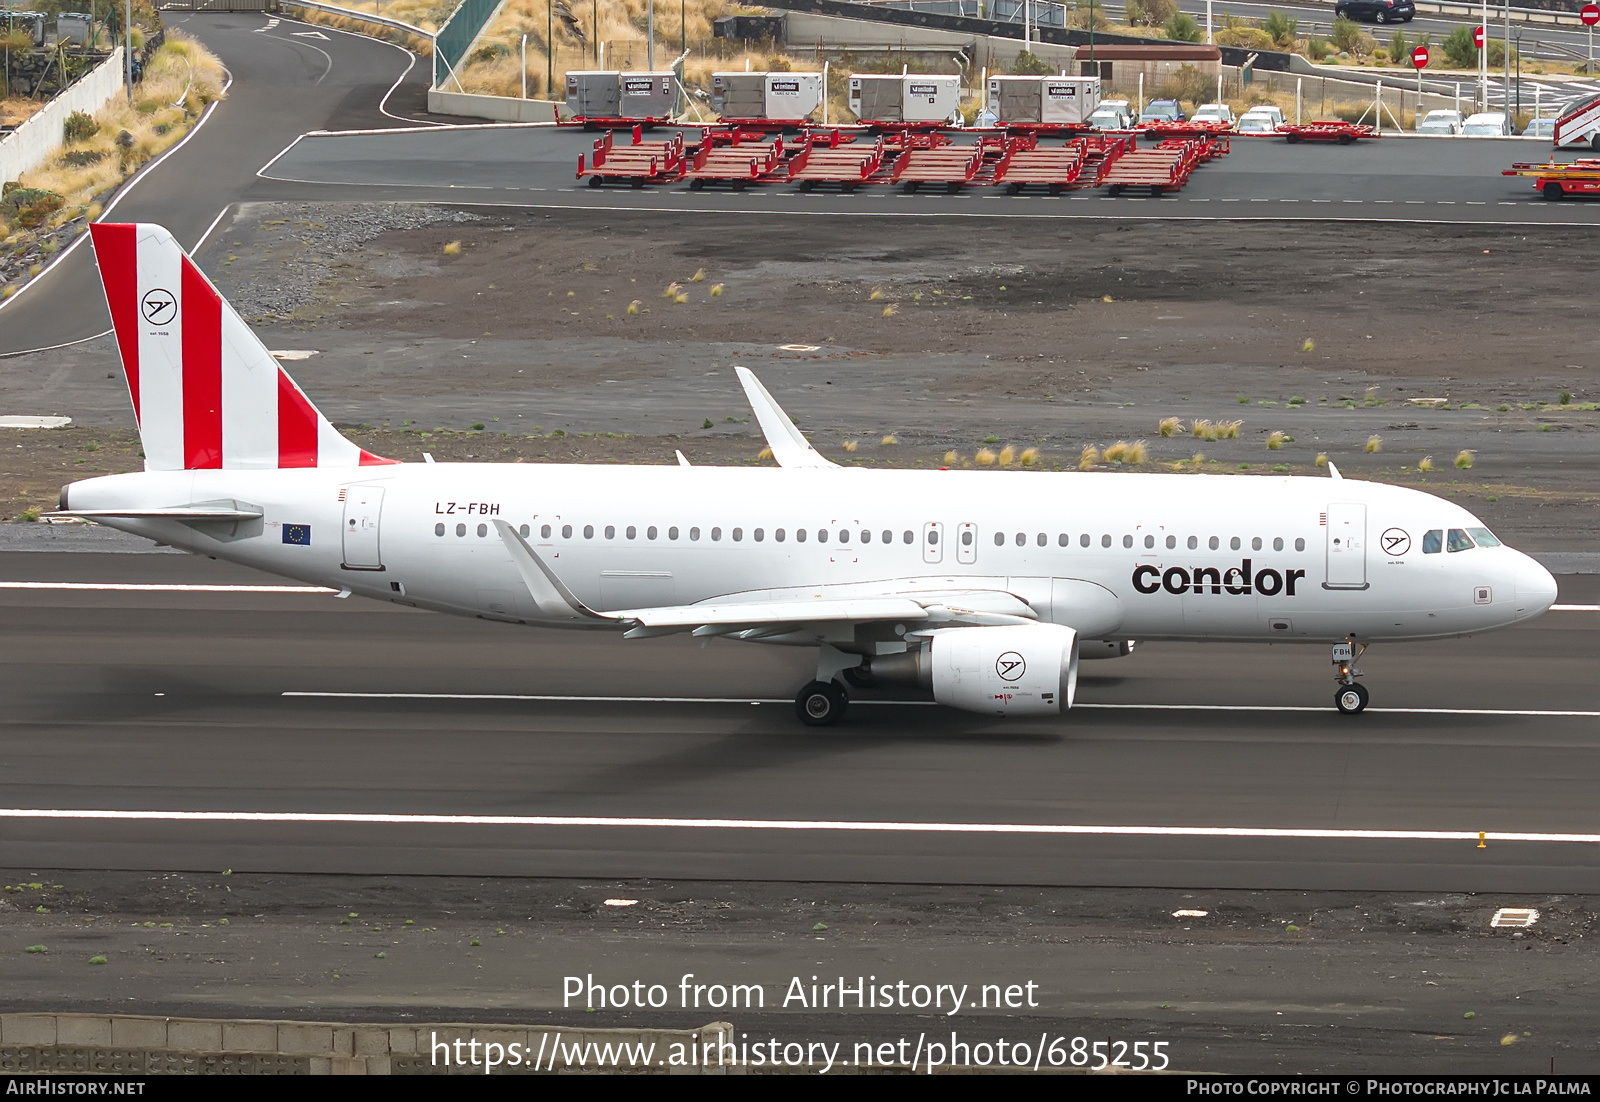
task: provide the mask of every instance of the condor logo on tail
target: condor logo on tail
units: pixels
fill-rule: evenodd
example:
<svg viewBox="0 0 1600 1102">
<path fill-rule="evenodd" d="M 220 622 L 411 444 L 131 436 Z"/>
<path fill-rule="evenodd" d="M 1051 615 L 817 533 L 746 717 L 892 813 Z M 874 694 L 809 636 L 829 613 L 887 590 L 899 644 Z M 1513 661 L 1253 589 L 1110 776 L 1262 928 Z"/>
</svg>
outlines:
<svg viewBox="0 0 1600 1102">
<path fill-rule="evenodd" d="M 1209 593 L 1213 594 L 1248 595 L 1255 593 L 1266 596 L 1296 596 L 1296 583 L 1305 577 L 1306 571 L 1293 568 L 1282 572 L 1272 568 L 1265 568 L 1252 572 L 1252 559 L 1244 558 L 1239 567 L 1231 567 L 1224 571 L 1214 567 L 1196 567 L 1191 570 L 1180 566 L 1162 568 L 1148 563 L 1135 568 L 1132 575 L 1132 585 L 1141 594 L 1152 595 L 1164 590 L 1173 595 Z"/>
</svg>

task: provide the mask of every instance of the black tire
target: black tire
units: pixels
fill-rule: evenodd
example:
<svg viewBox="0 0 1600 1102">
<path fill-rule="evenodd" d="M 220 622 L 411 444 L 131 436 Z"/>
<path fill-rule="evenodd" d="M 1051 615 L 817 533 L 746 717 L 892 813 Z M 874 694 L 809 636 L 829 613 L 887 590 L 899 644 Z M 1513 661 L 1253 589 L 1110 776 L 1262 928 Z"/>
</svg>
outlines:
<svg viewBox="0 0 1600 1102">
<path fill-rule="evenodd" d="M 588 179 L 588 186 L 591 188 L 598 188 L 602 186 L 602 178 L 598 176 L 590 176 Z"/>
<path fill-rule="evenodd" d="M 690 181 L 690 190 L 702 190 L 704 186 L 704 180 L 700 178 L 695 178 Z"/>
<path fill-rule="evenodd" d="M 745 189 L 747 181 L 741 180 L 732 181 L 732 190 L 737 191 L 741 191 Z"/>
<path fill-rule="evenodd" d="M 844 183 L 841 188 L 842 192 L 846 194 L 852 193 L 859 186 L 855 183 Z"/>
<path fill-rule="evenodd" d="M 909 181 L 903 184 L 903 191 L 908 194 L 914 193 L 918 190 L 919 182 L 915 181 Z"/>
<path fill-rule="evenodd" d="M 1553 182 L 1548 182 L 1543 186 L 1542 193 L 1544 199 L 1552 201 L 1558 201 L 1563 199 L 1565 194 L 1564 190 L 1559 183 Z"/>
<path fill-rule="evenodd" d="M 1164 188 L 1160 186 L 1152 186 L 1151 191 L 1151 196 L 1159 198 L 1164 194 Z"/>
<path fill-rule="evenodd" d="M 1351 715 L 1358 714 L 1364 710 L 1368 703 L 1370 694 L 1364 686 L 1357 682 L 1347 686 L 1343 685 L 1339 686 L 1335 695 L 1335 708 L 1342 714 Z"/>
<path fill-rule="evenodd" d="M 1344 145 L 1352 144 L 1356 141 L 1356 137 L 1351 134 L 1343 134 L 1338 137 L 1339 144 Z"/>
<path fill-rule="evenodd" d="M 1006 193 L 1013 196 L 1020 194 L 1023 189 L 1023 185 L 1014 182 L 1006 184 Z"/>
<path fill-rule="evenodd" d="M 796 713 L 800 720 L 808 726 L 818 727 L 836 725 L 843 717 L 848 707 L 848 697 L 844 689 L 836 683 L 813 681 L 802 688 L 795 700 Z"/>
<path fill-rule="evenodd" d="M 1048 193 L 1052 196 L 1059 196 L 1062 192 L 1064 187 L 1060 184 L 1049 184 L 1047 187 Z"/>
<path fill-rule="evenodd" d="M 811 180 L 800 180 L 798 186 L 800 191 L 807 192 L 812 191 L 816 183 Z"/>
<path fill-rule="evenodd" d="M 1374 17 L 1376 23 L 1381 25 L 1389 23 L 1389 17 L 1385 11 L 1379 10 Z"/>
<path fill-rule="evenodd" d="M 1122 185 L 1113 184 L 1108 186 L 1108 194 L 1112 197 L 1120 196 L 1122 189 Z"/>
<path fill-rule="evenodd" d="M 1291 144 L 1298 143 L 1301 139 L 1300 135 L 1293 133 L 1286 134 L 1286 142 Z"/>
<path fill-rule="evenodd" d="M 1600 153 L 1600 134 L 1596 134 L 1591 139 L 1591 149 Z"/>
<path fill-rule="evenodd" d="M 963 183 L 955 181 L 948 181 L 946 185 L 947 194 L 955 194 L 961 191 Z"/>
</svg>

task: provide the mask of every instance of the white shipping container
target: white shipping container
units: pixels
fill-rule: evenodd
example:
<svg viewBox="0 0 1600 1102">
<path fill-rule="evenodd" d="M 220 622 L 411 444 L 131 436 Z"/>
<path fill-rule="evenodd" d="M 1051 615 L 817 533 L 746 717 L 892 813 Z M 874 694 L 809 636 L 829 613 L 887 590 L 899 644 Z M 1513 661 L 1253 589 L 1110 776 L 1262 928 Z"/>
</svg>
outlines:
<svg viewBox="0 0 1600 1102">
<path fill-rule="evenodd" d="M 850 110 L 865 122 L 882 123 L 907 122 L 944 122 L 958 111 L 960 100 L 960 78 L 956 76 L 934 75 L 889 76 L 872 74 L 856 75 L 850 76 Z"/>
<path fill-rule="evenodd" d="M 566 86 L 566 105 L 571 115 L 589 118 L 616 118 L 620 112 L 620 91 L 619 74 L 614 71 L 568 71 Z"/>
<path fill-rule="evenodd" d="M 673 72 L 652 72 L 636 71 L 620 73 L 619 117 L 630 119 L 666 119 L 674 114 L 677 102 L 675 79 Z"/>
<path fill-rule="evenodd" d="M 1041 79 L 1041 100 L 1040 121 L 1047 124 L 1058 123 L 1084 123 L 1100 105 L 1100 77 L 1074 77 L 1046 77 Z"/>
<path fill-rule="evenodd" d="M 765 118 L 780 120 L 808 120 L 822 104 L 824 92 L 821 73 L 769 73 L 767 77 L 765 89 Z"/>
<path fill-rule="evenodd" d="M 711 108 L 725 117 L 798 121 L 808 119 L 822 103 L 822 81 L 820 73 L 766 72 L 729 72 L 712 74 Z"/>
</svg>

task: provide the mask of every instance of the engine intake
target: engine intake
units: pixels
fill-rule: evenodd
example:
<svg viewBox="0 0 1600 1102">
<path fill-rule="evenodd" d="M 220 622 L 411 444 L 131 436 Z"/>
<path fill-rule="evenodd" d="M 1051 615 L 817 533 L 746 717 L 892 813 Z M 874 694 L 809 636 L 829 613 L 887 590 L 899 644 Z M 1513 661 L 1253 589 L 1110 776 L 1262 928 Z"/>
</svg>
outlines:
<svg viewBox="0 0 1600 1102">
<path fill-rule="evenodd" d="M 1079 659 L 1077 634 L 1072 628 L 1051 624 L 962 628 L 938 632 L 931 641 L 929 658 L 934 696 L 939 704 L 972 712 L 1013 716 L 1061 714 L 1071 707 L 1075 693 Z"/>
</svg>

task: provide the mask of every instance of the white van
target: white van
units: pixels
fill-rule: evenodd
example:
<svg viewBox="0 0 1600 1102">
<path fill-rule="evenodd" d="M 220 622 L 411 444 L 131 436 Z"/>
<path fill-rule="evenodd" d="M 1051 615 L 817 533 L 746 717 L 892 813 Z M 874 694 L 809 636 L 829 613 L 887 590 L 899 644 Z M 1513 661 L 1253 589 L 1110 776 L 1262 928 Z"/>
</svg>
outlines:
<svg viewBox="0 0 1600 1102">
<path fill-rule="evenodd" d="M 1240 134 L 1260 133 L 1265 134 L 1276 133 L 1284 124 L 1284 117 L 1281 109 L 1274 105 L 1259 105 L 1249 109 L 1239 118 L 1237 129 Z"/>
<path fill-rule="evenodd" d="M 1471 115 L 1465 121 L 1462 131 L 1463 136 L 1474 137 L 1497 137 L 1510 136 L 1512 132 L 1508 114 L 1502 112 L 1484 112 Z"/>
</svg>

